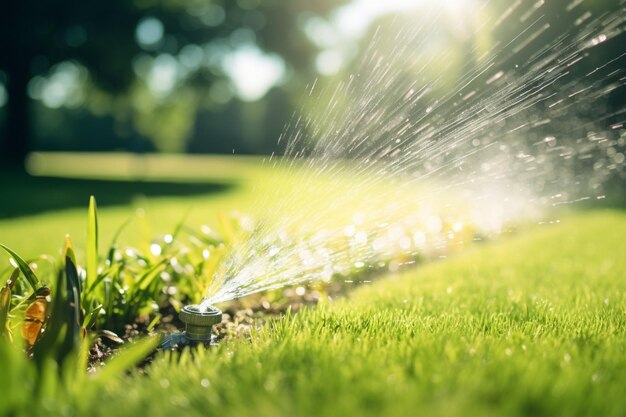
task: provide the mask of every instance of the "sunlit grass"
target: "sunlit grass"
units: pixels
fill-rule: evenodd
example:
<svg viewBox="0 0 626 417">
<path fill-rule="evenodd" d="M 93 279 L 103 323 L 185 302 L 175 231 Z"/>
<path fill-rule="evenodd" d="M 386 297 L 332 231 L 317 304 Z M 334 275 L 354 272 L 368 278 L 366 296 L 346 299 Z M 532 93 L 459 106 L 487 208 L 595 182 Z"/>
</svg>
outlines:
<svg viewBox="0 0 626 417">
<path fill-rule="evenodd" d="M 218 291 L 212 302 L 227 301 L 254 293 L 306 282 L 356 277 L 374 270 L 397 270 L 401 262 L 413 263 L 432 249 L 440 253 L 448 253 L 447 246 L 465 243 L 473 237 L 471 224 L 460 222 L 463 211 L 448 201 L 429 198 L 426 186 L 409 193 L 391 179 L 379 178 L 373 184 L 367 177 L 355 175 L 348 164 L 342 171 L 315 175 L 298 165 L 289 163 L 270 169 L 257 166 L 253 173 L 237 173 L 250 184 L 248 198 L 250 217 L 212 209 L 212 227 L 193 225 L 184 213 L 175 225 L 163 232 L 166 223 L 160 218 L 153 223 L 148 220 L 143 209 L 112 229 L 102 228 L 103 215 L 98 217 L 95 198 L 91 196 L 78 243 L 67 233 L 60 233 L 57 239 L 65 238 L 61 257 L 52 253 L 33 257 L 29 251 L 45 238 L 46 230 L 23 228 L 22 235 L 31 239 L 26 247 L 16 246 L 9 235 L 2 237 L 15 252 L 7 247 L 14 268 L 18 262 L 23 277 L 32 277 L 29 289 L 21 279 L 11 279 L 4 290 L 13 293 L 7 323 L 8 334 L 17 333 L 30 320 L 28 311 L 38 306 L 33 300 L 39 296 L 43 311 L 31 336 L 25 338 L 29 347 L 37 344 L 41 334 L 49 336 L 46 321 L 61 320 L 54 307 L 67 302 L 74 306 L 77 325 L 83 333 L 112 332 L 123 334 L 127 326 L 140 321 L 150 329 L 161 319 L 161 309 L 179 309 L 182 303 L 199 302 L 209 290 Z M 105 156 L 88 156 L 86 175 L 101 164 L 99 175 L 119 175 L 119 160 Z M 50 155 L 46 172 L 41 166 L 39 174 L 62 175 L 61 164 L 72 166 L 73 155 Z M 52 313 L 45 311 L 45 294 L 52 292 Z M 202 172 L 185 169 L 184 176 L 195 174 L 197 182 L 203 180 Z M 56 300 L 57 295 L 67 286 L 67 301 Z M 246 165 L 253 171 L 250 161 L 233 160 L 233 166 Z M 62 212 L 47 213 L 49 220 L 60 220 Z M 101 234 L 114 231 L 114 237 L 104 243 Z M 182 171 L 187 159 L 173 158 Z M 179 211 L 183 203 L 178 201 L 169 208 Z M 77 174 L 70 167 L 65 174 L 66 179 Z M 12 268 L 7 266 L 1 273 L 8 276 Z M 128 233 L 130 244 L 120 241 Z M 164 168 L 175 179 L 181 180 L 175 173 Z M 189 158 L 189 165 L 198 162 L 198 158 Z M 163 158 L 154 158 L 146 162 L 153 164 Z M 209 164 L 214 158 L 205 158 L 204 162 Z M 414 243 L 415 233 L 422 239 Z M 132 181 L 131 176 L 118 181 Z M 430 230 L 434 219 L 436 230 Z M 83 245 L 80 236 L 88 238 Z M 162 231 L 154 233 L 154 225 Z"/>
<path fill-rule="evenodd" d="M 352 292 L 347 300 L 323 303 L 316 309 L 278 319 L 253 335 L 251 340 L 231 340 L 212 350 L 160 356 L 145 376 L 120 377 L 120 373 L 137 362 L 155 343 L 147 341 L 90 377 L 84 374 L 89 336 L 77 345 L 39 352 L 34 361 L 26 357 L 18 344 L 0 343 L 0 360 L 5 366 L 0 412 L 46 413 L 53 415 L 73 410 L 92 415 L 171 415 L 182 411 L 194 415 L 405 415 L 409 414 L 484 415 L 619 415 L 624 406 L 626 365 L 624 357 L 626 327 L 623 271 L 626 265 L 620 254 L 625 251 L 626 216 L 620 212 L 600 212 L 563 216 L 560 224 L 537 226 L 484 246 L 475 245 L 450 259 L 385 279 Z M 377 224 L 376 213 L 384 213 L 388 221 L 380 230 L 394 229 L 394 221 L 407 227 L 400 234 L 428 228 L 428 218 L 436 216 L 438 233 L 456 244 L 475 235 L 471 212 L 462 200 L 441 196 L 425 186 L 405 198 L 384 181 L 368 188 L 364 179 L 347 175 L 309 178 L 305 170 L 268 170 L 253 164 L 238 180 L 239 187 L 223 193 L 142 200 L 132 207 L 144 209 L 121 234 L 125 240 L 120 246 L 133 245 L 156 263 L 155 244 L 167 259 L 170 248 L 160 233 L 174 233 L 182 219 L 194 228 L 206 223 L 222 231 L 227 242 L 247 236 L 229 228 L 227 215 L 233 208 L 249 212 L 270 231 L 283 229 L 304 236 L 322 226 L 337 231 L 344 245 L 350 246 L 357 233 Z M 88 210 L 84 207 L 0 221 L 1 240 L 26 257 L 56 251 L 68 231 L 77 249 L 77 264 L 87 269 L 87 278 L 104 265 L 105 253 L 118 227 L 133 215 L 128 206 L 98 208 L 99 265 L 94 264 L 95 209 Z M 180 296 L 196 293 L 200 298 L 203 289 L 185 279 L 178 282 Z M 329 214 L 313 225 L 306 221 L 321 211 Z M 464 224 L 453 237 L 447 233 L 457 221 Z M 65 340 L 68 333 L 50 331 L 50 337 Z M 352 262 L 360 256 L 358 251 L 347 253 L 345 260 Z M 134 312 L 117 324 L 121 327 L 139 313 Z M 133 278 L 123 278 L 131 294 Z M 210 178 L 210 174 L 196 171 L 197 178 Z M 8 320 L 19 325 L 19 313 Z M 332 207 L 324 206 L 325 199 L 335 203 Z M 186 207 L 196 207 L 185 217 Z M 419 214 L 411 221 L 412 208 Z M 351 204 L 355 196 L 362 205 Z M 394 234 L 388 241 L 402 240 Z M 3 309 L 0 322 L 7 320 Z"/>
<path fill-rule="evenodd" d="M 254 335 L 251 343 L 245 340 L 227 342 L 211 352 L 160 359 L 151 367 L 148 378 L 138 377 L 120 380 L 106 389 L 105 399 L 97 411 L 103 415 L 114 413 L 166 415 L 183 410 L 188 415 L 272 416 L 277 415 L 560 415 L 619 416 L 624 412 L 626 394 L 626 338 L 624 260 L 626 217 L 622 212 L 602 212 L 566 217 L 560 225 L 544 227 L 497 244 L 477 248 L 455 258 L 381 281 L 351 294 L 349 299 L 278 320 Z"/>
<path fill-rule="evenodd" d="M 140 194 L 143 185 L 158 180 L 167 180 L 172 191 L 177 192 L 177 183 L 195 182 L 232 181 L 235 186 L 219 192 L 167 197 L 167 188 L 162 196 L 148 198 L 137 196 L 130 205 L 106 205 L 110 190 L 99 190 L 95 182 L 93 192 L 99 202 L 100 242 L 106 246 L 121 225 L 130 219 L 130 223 L 119 238 L 120 244 L 148 251 L 150 243 L 156 238 L 172 231 L 184 219 L 185 224 L 197 229 L 201 224 L 214 228 L 223 223 L 220 219 L 236 210 L 249 215 L 256 231 L 253 237 L 243 236 L 232 247 L 248 260 L 253 252 L 262 253 L 269 244 L 260 241 L 287 233 L 294 242 L 307 241 L 318 249 L 323 244 L 335 266 L 334 272 L 349 274 L 354 268 L 379 269 L 393 259 L 411 261 L 427 252 L 438 253 L 449 252 L 470 242 L 474 232 L 468 204 L 461 199 L 434 192 L 435 187 L 418 187 L 404 188 L 392 179 L 372 178 L 362 174 L 357 175 L 347 163 L 341 172 L 333 171 L 313 174 L 296 163 L 277 163 L 246 157 L 197 157 L 59 154 L 36 154 L 30 159 L 29 168 L 34 174 L 72 178 L 78 177 L 109 179 L 102 187 L 116 188 L 116 184 L 135 181 Z M 69 234 L 77 249 L 78 259 L 84 258 L 85 224 L 84 209 L 69 208 L 48 213 L 0 220 L 0 239 L 26 257 L 37 256 L 42 253 L 57 255 L 64 235 Z M 300 266 L 300 252 L 290 247 L 283 247 L 280 256 L 284 260 L 293 255 L 294 259 L 286 273 L 291 276 L 306 272 L 306 279 L 320 279 Z M 244 262 L 235 262 L 235 268 L 245 268 Z M 230 276 L 238 273 L 231 268 L 225 272 Z M 41 200 L 39 204 L 45 209 L 47 201 Z M 98 198 L 100 191 L 105 198 Z"/>
<path fill-rule="evenodd" d="M 105 245 L 111 241 L 116 230 L 129 219 L 134 219 L 119 240 L 128 245 L 138 245 L 153 238 L 157 235 L 171 232 L 185 216 L 190 225 L 215 224 L 219 213 L 226 214 L 234 210 L 246 210 L 257 196 L 253 192 L 257 183 L 264 184 L 269 174 L 258 158 L 223 158 L 215 157 L 193 158 L 180 158 L 148 157 L 143 158 L 144 163 L 133 165 L 132 156 L 91 155 L 85 162 L 83 155 L 61 154 L 31 170 L 36 174 L 64 178 L 97 178 L 111 181 L 101 184 L 108 189 L 98 189 L 98 183 L 84 195 L 84 201 L 81 205 L 51 212 L 46 210 L 47 202 L 41 199 L 37 202 L 41 207 L 41 214 L 0 219 L 0 241 L 8 243 L 24 256 L 37 256 L 43 253 L 57 254 L 65 235 L 69 233 L 78 249 L 84 247 L 86 226 L 85 209 L 90 194 L 95 195 L 99 203 L 100 239 Z M 167 196 L 168 189 L 163 190 L 163 196 L 148 198 L 141 196 L 141 183 L 137 184 L 138 193 L 126 197 L 130 204 L 105 205 L 106 201 L 99 197 L 99 192 L 110 194 L 110 188 L 116 189 L 116 180 L 127 182 L 144 181 L 148 183 L 159 179 L 172 181 L 181 183 L 225 181 L 235 186 L 219 192 L 185 195 Z M 7 199 L 17 198 L 8 191 Z M 142 170 L 135 171 L 133 166 L 143 166 Z M 73 193 L 71 189 L 60 192 Z"/>
</svg>

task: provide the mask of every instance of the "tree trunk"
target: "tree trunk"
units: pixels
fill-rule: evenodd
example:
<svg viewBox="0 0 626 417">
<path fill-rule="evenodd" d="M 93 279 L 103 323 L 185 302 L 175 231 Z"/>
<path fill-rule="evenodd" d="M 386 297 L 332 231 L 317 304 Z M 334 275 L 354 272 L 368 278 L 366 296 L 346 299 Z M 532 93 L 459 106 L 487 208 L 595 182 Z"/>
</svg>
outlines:
<svg viewBox="0 0 626 417">
<path fill-rule="evenodd" d="M 4 122 L 4 130 L 0 147 L 0 157 L 5 163 L 18 167 L 22 167 L 26 156 L 30 148 L 31 140 L 30 117 L 30 100 L 27 94 L 27 86 L 30 79 L 30 74 L 27 62 L 16 62 L 20 60 L 16 56 L 16 60 L 6 69 L 8 78 L 7 90 L 8 94 L 8 101 L 6 109 L 6 116 Z"/>
</svg>

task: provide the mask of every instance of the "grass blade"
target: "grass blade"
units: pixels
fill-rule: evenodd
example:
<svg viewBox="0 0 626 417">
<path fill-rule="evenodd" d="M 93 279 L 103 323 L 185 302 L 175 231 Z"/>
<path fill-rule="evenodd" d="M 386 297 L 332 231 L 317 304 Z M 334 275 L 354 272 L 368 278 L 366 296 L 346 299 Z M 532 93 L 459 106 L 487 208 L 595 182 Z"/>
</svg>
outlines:
<svg viewBox="0 0 626 417">
<path fill-rule="evenodd" d="M 180 232 L 184 226 L 187 219 L 191 211 L 191 206 L 185 213 L 182 217 L 181 219 L 176 226 L 172 234 L 171 234 L 173 239 L 172 242 L 176 240 Z"/>
<path fill-rule="evenodd" d="M 94 196 L 90 196 L 88 214 L 87 240 L 86 261 L 86 271 L 85 288 L 88 288 L 88 282 L 97 280 L 98 252 L 98 229 L 97 210 L 96 201 Z"/>
<path fill-rule="evenodd" d="M 117 241 L 122 232 L 126 227 L 132 220 L 132 218 L 128 218 L 116 231 L 114 235 L 111 243 L 109 249 L 107 257 L 107 265 L 109 266 L 113 265 L 114 257 L 117 246 Z"/>
<path fill-rule="evenodd" d="M 114 276 L 119 273 L 119 271 L 121 268 L 121 264 L 117 263 L 119 264 L 115 264 L 110 268 L 105 270 L 100 274 L 96 280 L 91 283 L 89 288 L 86 288 L 86 293 L 91 294 L 107 277 Z"/>
<path fill-rule="evenodd" d="M 96 321 L 96 320 L 102 309 L 103 304 L 99 304 L 90 312 L 86 315 L 84 320 L 83 321 L 83 328 L 85 329 L 89 329 L 93 326 Z"/>
<path fill-rule="evenodd" d="M 142 275 L 137 281 L 135 285 L 138 289 L 142 290 L 148 287 L 161 271 L 160 272 L 160 268 L 167 263 L 171 259 L 167 258 L 163 258 L 162 260 L 155 264 Z"/>
<path fill-rule="evenodd" d="M 33 290 L 36 291 L 39 280 L 29 266 L 28 263 L 15 252 L 4 244 L 0 243 L 0 247 L 1 247 L 8 253 L 13 257 L 22 273 L 26 278 Z"/>
<path fill-rule="evenodd" d="M 145 297 L 145 294 L 148 290 L 150 286 L 161 271 L 162 267 L 169 261 L 169 258 L 164 258 L 145 273 L 142 276 L 136 283 L 136 289 L 131 296 L 130 300 L 127 304 L 127 310 Z"/>
</svg>

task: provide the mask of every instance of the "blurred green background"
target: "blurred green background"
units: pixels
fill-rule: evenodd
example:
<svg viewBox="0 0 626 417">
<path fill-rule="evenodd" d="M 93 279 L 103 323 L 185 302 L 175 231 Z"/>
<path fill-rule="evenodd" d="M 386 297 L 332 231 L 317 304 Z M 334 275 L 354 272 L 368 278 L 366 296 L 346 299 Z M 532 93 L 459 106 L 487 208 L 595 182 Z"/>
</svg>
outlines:
<svg viewBox="0 0 626 417">
<path fill-rule="evenodd" d="M 498 42 L 516 35 L 537 18 L 551 26 L 514 57 L 520 62 L 552 41 L 559 32 L 575 36 L 586 26 L 572 23 L 606 14 L 622 14 L 624 7 L 614 0 L 559 0 L 546 2 L 497 0 L 487 2 L 471 0 L 315 0 L 114 0 L 99 2 L 24 0 L 3 5 L 0 20 L 0 153 L 7 164 L 20 164 L 30 151 L 104 151 L 245 154 L 268 154 L 282 151 L 276 140 L 293 114 L 326 110 L 306 104 L 310 84 L 330 85 L 353 71 L 377 27 L 398 24 L 389 17 L 395 13 L 417 28 L 429 20 L 433 9 L 444 17 L 437 22 L 440 38 L 436 45 L 426 45 L 435 57 L 445 51 L 455 62 L 434 62 L 429 66 L 434 77 L 444 71 L 450 85 L 486 58 L 484 52 L 508 48 Z M 576 67 L 574 76 L 580 76 L 626 51 L 622 35 L 593 50 L 593 56 Z M 616 90 L 607 101 L 616 108 L 625 103 L 623 89 Z M 609 65 L 623 69 L 624 57 Z"/>
</svg>

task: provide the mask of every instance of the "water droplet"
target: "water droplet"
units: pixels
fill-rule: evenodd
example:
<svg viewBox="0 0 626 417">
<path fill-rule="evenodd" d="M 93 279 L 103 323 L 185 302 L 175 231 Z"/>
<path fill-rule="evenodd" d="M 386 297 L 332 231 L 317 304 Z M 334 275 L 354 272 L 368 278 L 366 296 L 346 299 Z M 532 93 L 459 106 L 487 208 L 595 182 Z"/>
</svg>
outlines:
<svg viewBox="0 0 626 417">
<path fill-rule="evenodd" d="M 275 256 L 280 250 L 278 247 L 273 247 L 269 249 L 268 255 L 271 257 Z"/>
<path fill-rule="evenodd" d="M 399 245 L 401 249 L 407 250 L 411 248 L 411 240 L 409 237 L 405 236 L 399 240 Z"/>
<path fill-rule="evenodd" d="M 433 215 L 428 218 L 427 223 L 427 231 L 433 234 L 438 233 L 441 231 L 442 227 L 442 222 L 440 218 L 437 216 Z"/>
<path fill-rule="evenodd" d="M 354 238 L 355 242 L 361 244 L 365 244 L 367 241 L 367 233 L 363 231 L 359 231 L 355 236 Z"/>
<path fill-rule="evenodd" d="M 344 228 L 344 235 L 348 237 L 352 237 L 355 234 L 356 230 L 355 226 L 353 225 L 349 225 Z"/>
<path fill-rule="evenodd" d="M 154 256 L 158 256 L 162 253 L 162 249 L 161 246 L 155 243 L 154 243 L 150 245 L 150 251 Z"/>
<path fill-rule="evenodd" d="M 415 233 L 414 232 L 413 239 L 414 241 L 417 246 L 423 246 L 426 242 L 426 234 L 423 232 L 419 231 Z"/>
</svg>

